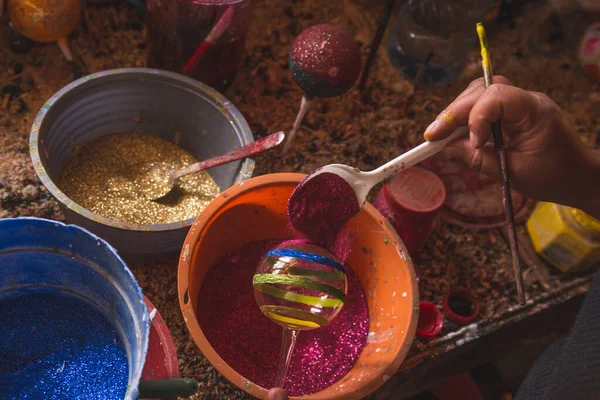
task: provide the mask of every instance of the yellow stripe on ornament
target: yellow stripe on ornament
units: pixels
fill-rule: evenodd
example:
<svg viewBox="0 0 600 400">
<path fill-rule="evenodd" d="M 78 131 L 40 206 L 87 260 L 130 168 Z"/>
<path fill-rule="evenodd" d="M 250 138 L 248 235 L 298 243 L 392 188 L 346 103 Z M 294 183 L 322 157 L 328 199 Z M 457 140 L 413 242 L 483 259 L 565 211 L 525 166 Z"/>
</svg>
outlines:
<svg viewBox="0 0 600 400">
<path fill-rule="evenodd" d="M 270 318 L 290 325 L 295 325 L 303 327 L 317 328 L 326 325 L 329 321 L 325 318 L 319 316 L 306 311 L 301 310 L 286 306 L 270 305 L 264 305 L 260 307 L 262 312 Z"/>
<path fill-rule="evenodd" d="M 253 278 L 253 285 L 264 283 L 265 284 L 280 284 L 294 286 L 311 289 L 318 291 L 339 299 L 343 302 L 346 300 L 346 294 L 339 289 L 330 285 L 305 277 L 285 275 L 275 274 L 256 274 Z"/>
<path fill-rule="evenodd" d="M 299 303 L 311 306 L 319 307 L 334 308 L 343 305 L 343 301 L 338 299 L 322 298 L 321 297 L 304 295 L 295 293 L 277 288 L 268 284 L 259 283 L 254 285 L 257 290 L 268 295 L 281 299 Z"/>
</svg>

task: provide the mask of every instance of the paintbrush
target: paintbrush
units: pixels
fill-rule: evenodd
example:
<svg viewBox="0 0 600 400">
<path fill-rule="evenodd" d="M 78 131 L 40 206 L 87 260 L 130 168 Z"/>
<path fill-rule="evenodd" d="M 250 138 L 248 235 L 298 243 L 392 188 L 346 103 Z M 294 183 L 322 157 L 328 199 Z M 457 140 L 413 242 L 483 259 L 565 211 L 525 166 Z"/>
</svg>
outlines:
<svg viewBox="0 0 600 400">
<path fill-rule="evenodd" d="M 520 263 L 514 216 L 508 170 L 506 150 L 503 143 L 502 130 L 500 121 L 497 121 L 492 124 L 492 133 L 498 164 L 501 180 L 503 200 L 507 222 L 508 237 L 512 255 L 513 270 L 515 277 L 519 304 L 523 306 L 526 302 L 523 280 Z M 486 89 L 493 84 L 493 77 L 492 66 L 489 54 L 485 29 L 482 23 L 477 23 L 477 32 L 481 48 L 482 66 L 484 77 L 485 87 Z"/>
<path fill-rule="evenodd" d="M 396 0 L 387 0 L 386 5 L 379 19 L 377 29 L 370 47 L 370 51 L 366 63 L 359 81 L 358 87 L 359 93 L 363 92 L 373 63 L 391 15 Z"/>
<path fill-rule="evenodd" d="M 208 51 L 214 47 L 225 31 L 231 24 L 234 14 L 234 6 L 230 4 L 215 25 L 182 69 L 182 74 L 187 75 L 204 56 Z"/>
</svg>

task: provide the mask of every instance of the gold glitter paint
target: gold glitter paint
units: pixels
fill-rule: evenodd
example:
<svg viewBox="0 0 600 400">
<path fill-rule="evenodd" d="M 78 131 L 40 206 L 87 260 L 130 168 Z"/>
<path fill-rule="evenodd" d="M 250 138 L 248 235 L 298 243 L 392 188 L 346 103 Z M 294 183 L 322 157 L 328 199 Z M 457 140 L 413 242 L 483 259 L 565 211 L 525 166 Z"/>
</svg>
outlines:
<svg viewBox="0 0 600 400">
<path fill-rule="evenodd" d="M 206 171 L 180 178 L 174 190 L 167 196 L 159 201 L 149 201 L 142 193 L 139 176 L 145 172 L 153 162 L 162 162 L 170 164 L 177 170 L 198 162 L 192 155 L 179 147 L 157 136 L 145 133 L 116 133 L 90 141 L 82 146 L 63 172 L 59 188 L 76 203 L 101 216 L 124 222 L 143 224 L 162 224 L 186 220 L 197 216 L 220 192 L 217 185 Z"/>
<path fill-rule="evenodd" d="M 444 122 L 450 125 L 454 123 L 456 119 L 456 117 L 449 111 L 445 113 L 441 116 L 441 117 Z"/>
</svg>

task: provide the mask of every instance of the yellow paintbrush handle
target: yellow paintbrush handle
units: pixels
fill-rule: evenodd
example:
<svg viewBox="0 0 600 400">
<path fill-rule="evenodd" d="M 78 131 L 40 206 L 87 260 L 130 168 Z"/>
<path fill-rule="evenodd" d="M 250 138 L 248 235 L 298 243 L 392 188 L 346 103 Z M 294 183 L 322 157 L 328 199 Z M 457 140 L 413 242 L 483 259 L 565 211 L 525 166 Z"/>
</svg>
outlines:
<svg viewBox="0 0 600 400">
<path fill-rule="evenodd" d="M 488 48 L 487 39 L 485 29 L 482 23 L 478 23 L 476 28 L 479 39 L 481 51 L 482 62 L 482 66 L 484 74 L 485 88 L 489 87 L 493 82 L 493 76 L 491 60 L 489 55 Z"/>
</svg>

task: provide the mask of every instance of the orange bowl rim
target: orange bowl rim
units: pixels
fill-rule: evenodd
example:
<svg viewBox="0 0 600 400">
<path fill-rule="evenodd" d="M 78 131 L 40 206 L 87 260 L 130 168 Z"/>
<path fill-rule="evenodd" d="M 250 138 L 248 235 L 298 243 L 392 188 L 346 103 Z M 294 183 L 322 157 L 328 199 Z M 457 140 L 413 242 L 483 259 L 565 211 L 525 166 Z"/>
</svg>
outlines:
<svg viewBox="0 0 600 400">
<path fill-rule="evenodd" d="M 178 297 L 183 317 L 191 337 L 207 360 L 230 382 L 245 392 L 256 397 L 265 398 L 268 390 L 254 383 L 249 381 L 225 362 L 211 345 L 202 330 L 194 312 L 194 308 L 189 298 L 188 290 L 190 281 L 189 277 L 191 266 L 193 250 L 207 223 L 217 211 L 249 189 L 280 183 L 299 183 L 308 175 L 300 173 L 274 173 L 254 177 L 230 187 L 214 199 L 195 220 L 184 242 L 178 265 Z M 413 292 L 412 301 L 414 305 L 409 325 L 406 332 L 405 343 L 397 352 L 392 362 L 387 365 L 383 374 L 389 377 L 395 374 L 407 355 L 416 334 L 419 308 L 419 298 L 418 285 L 412 261 L 404 244 L 387 220 L 379 212 L 374 206 L 367 202 L 362 208 L 374 218 L 383 220 L 385 228 L 392 239 L 393 245 L 405 256 L 412 282 Z M 350 399 L 361 398 L 370 394 L 382 386 L 386 381 L 374 379 L 361 381 L 353 392 L 344 394 L 336 399 Z M 320 391 L 309 395 L 297 396 L 290 396 L 291 400 L 317 399 Z M 248 386 L 243 385 L 244 381 L 248 381 Z M 188 296 L 188 303 L 184 301 Z"/>
</svg>

